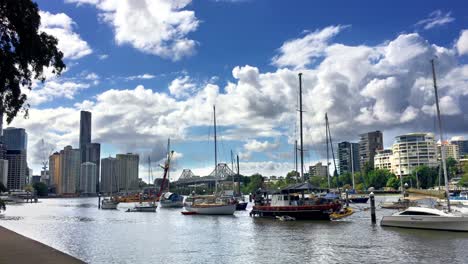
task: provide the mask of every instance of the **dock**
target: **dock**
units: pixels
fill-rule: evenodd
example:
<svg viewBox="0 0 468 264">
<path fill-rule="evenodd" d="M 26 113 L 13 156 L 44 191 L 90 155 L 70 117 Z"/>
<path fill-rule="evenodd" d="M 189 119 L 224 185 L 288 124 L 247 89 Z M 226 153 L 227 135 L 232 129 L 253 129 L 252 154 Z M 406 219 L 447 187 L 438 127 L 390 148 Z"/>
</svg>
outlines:
<svg viewBox="0 0 468 264">
<path fill-rule="evenodd" d="M 80 264 L 85 262 L 39 242 L 16 233 L 1 226 L 0 227 L 0 263 L 8 263 L 23 264 L 38 263 L 61 264 Z"/>
</svg>

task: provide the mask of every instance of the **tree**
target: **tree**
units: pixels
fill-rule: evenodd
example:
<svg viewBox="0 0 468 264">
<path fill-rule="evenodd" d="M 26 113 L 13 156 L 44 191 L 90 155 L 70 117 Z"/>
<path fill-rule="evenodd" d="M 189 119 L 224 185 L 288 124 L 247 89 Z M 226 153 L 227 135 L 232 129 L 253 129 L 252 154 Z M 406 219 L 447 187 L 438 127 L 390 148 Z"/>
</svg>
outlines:
<svg viewBox="0 0 468 264">
<path fill-rule="evenodd" d="M 457 166 L 458 166 L 458 162 L 452 157 L 450 157 L 446 159 L 446 161 L 447 171 L 449 175 L 449 178 L 452 178 L 456 176 L 458 171 Z"/>
<path fill-rule="evenodd" d="M 438 180 L 438 168 L 432 168 L 425 165 L 421 165 L 423 166 L 419 166 L 413 170 L 412 174 L 416 179 L 416 175 L 419 183 L 419 187 L 425 189 L 430 188 L 434 186 Z"/>
<path fill-rule="evenodd" d="M 400 181 L 396 176 L 392 176 L 394 177 L 391 177 L 387 180 L 386 187 L 388 187 L 392 188 L 396 190 L 398 190 L 400 185 Z"/>
<path fill-rule="evenodd" d="M 42 182 L 37 182 L 33 184 L 33 187 L 36 192 L 38 196 L 47 196 L 48 194 L 48 188 L 46 184 Z"/>
<path fill-rule="evenodd" d="M 8 190 L 2 182 L 0 182 L 0 193 L 3 192 L 9 191 Z"/>
<path fill-rule="evenodd" d="M 0 211 L 3 211 L 1 210 L 5 211 L 6 209 L 6 205 L 5 200 L 4 202 L 1 198 L 0 200 Z"/>
<path fill-rule="evenodd" d="M 257 173 L 251 176 L 250 177 L 250 181 L 246 188 L 245 189 L 246 193 L 253 193 L 260 188 L 264 187 L 263 186 L 263 176 L 260 174 Z"/>
<path fill-rule="evenodd" d="M 391 172 L 385 169 L 375 169 L 377 170 L 372 170 L 367 172 L 367 177 L 364 177 L 365 182 L 367 187 L 374 187 L 375 189 L 379 189 L 384 187 L 387 186 L 387 183 L 390 178 L 394 176 Z"/>
<path fill-rule="evenodd" d="M 286 183 L 289 184 L 296 183 L 297 181 L 298 176 L 299 176 L 298 172 L 295 171 L 291 171 L 287 173 L 286 178 Z"/>
<path fill-rule="evenodd" d="M 2 0 L 0 3 L 0 103 L 3 111 L 7 117 L 7 122 L 10 123 L 21 109 L 27 118 L 29 104 L 24 105 L 28 97 L 21 91 L 21 87 L 31 89 L 34 79 L 44 82 L 46 78 L 44 75 L 44 67 L 51 67 L 53 74 L 60 74 L 65 67 L 63 60 L 63 53 L 57 49 L 58 42 L 56 38 L 38 30 L 41 18 L 40 18 L 38 6 L 30 0 Z"/>
</svg>

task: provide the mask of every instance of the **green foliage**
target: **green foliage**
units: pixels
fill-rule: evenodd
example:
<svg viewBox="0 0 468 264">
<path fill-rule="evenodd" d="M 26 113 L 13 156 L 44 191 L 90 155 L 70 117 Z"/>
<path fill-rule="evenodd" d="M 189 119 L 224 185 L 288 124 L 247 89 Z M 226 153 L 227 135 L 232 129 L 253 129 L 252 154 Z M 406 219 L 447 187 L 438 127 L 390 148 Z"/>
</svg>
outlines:
<svg viewBox="0 0 468 264">
<path fill-rule="evenodd" d="M 365 191 L 366 190 L 363 184 L 364 183 L 359 183 L 355 185 L 356 189 L 356 190 L 363 191 Z"/>
<path fill-rule="evenodd" d="M 395 176 L 390 177 L 387 181 L 386 186 L 387 187 L 388 187 L 392 188 L 396 190 L 398 190 L 400 186 L 400 180 Z"/>
<path fill-rule="evenodd" d="M 463 175 L 460 181 L 459 180 L 459 185 L 462 186 L 466 186 L 464 187 L 468 186 L 468 163 L 466 163 L 463 167 Z"/>
<path fill-rule="evenodd" d="M 7 192 L 8 190 L 2 182 L 0 182 L 0 193 L 3 192 Z"/>
<path fill-rule="evenodd" d="M 328 188 L 328 180 L 326 176 L 313 176 L 309 178 L 309 182 L 314 186 L 316 186 L 322 188 Z"/>
<path fill-rule="evenodd" d="M 395 175 L 389 171 L 385 169 L 378 169 L 369 171 L 368 172 L 366 176 L 364 176 L 364 181 L 365 185 L 369 187 L 373 187 L 376 189 L 380 189 L 386 186 L 388 181 L 391 177 L 395 177 Z"/>
<path fill-rule="evenodd" d="M 36 191 L 38 196 L 47 196 L 48 194 L 48 188 L 46 184 L 42 182 L 36 182 L 38 183 L 34 183 L 33 186 L 34 190 Z"/>
<path fill-rule="evenodd" d="M 452 157 L 450 157 L 446 159 L 446 161 L 447 171 L 449 175 L 449 178 L 455 177 L 457 175 L 458 169 L 458 162 Z"/>
<path fill-rule="evenodd" d="M 251 176 L 250 177 L 249 182 L 245 188 L 243 188 L 243 193 L 253 193 L 258 190 L 258 189 L 263 187 L 263 177 L 262 175 L 257 173 Z"/>
<path fill-rule="evenodd" d="M 413 170 L 412 176 L 416 179 L 416 175 L 417 177 L 418 182 L 419 180 L 419 187 L 425 189 L 430 188 L 438 184 L 438 168 L 431 168 L 425 165 L 423 165 L 418 167 Z"/>
<path fill-rule="evenodd" d="M 295 171 L 291 171 L 287 173 L 286 178 L 286 182 L 287 184 L 291 184 L 296 183 L 299 176 L 299 173 Z"/>
<path fill-rule="evenodd" d="M 0 101 L 3 102 L 3 108 L 4 112 L 7 116 L 7 121 L 9 124 L 21 109 L 27 117 L 29 104 L 24 105 L 28 96 L 21 91 L 22 86 L 31 89 L 34 78 L 45 82 L 44 67 L 52 67 L 53 73 L 60 74 L 65 67 L 63 60 L 63 53 L 56 48 L 58 42 L 56 38 L 38 30 L 40 23 L 40 18 L 38 6 L 30 0 L 2 0 L 0 3 Z"/>
<path fill-rule="evenodd" d="M 0 211 L 3 211 L 1 210 L 5 211 L 6 209 L 6 205 L 5 200 L 4 202 L 1 198 L 0 200 Z"/>
</svg>

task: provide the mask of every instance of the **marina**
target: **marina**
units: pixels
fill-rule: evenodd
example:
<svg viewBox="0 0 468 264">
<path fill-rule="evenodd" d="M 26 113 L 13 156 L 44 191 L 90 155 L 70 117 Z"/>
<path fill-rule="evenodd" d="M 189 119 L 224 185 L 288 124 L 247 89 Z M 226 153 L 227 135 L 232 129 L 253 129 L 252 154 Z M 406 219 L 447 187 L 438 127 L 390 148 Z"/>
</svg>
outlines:
<svg viewBox="0 0 468 264">
<path fill-rule="evenodd" d="M 267 218 L 253 218 L 248 216 L 253 204 L 248 205 L 247 211 L 238 211 L 229 216 L 206 216 L 202 215 L 184 216 L 180 213 L 183 209 L 157 209 L 156 213 L 125 213 L 126 208 L 132 208 L 134 204 L 119 204 L 118 210 L 97 210 L 97 198 L 75 198 L 71 199 L 45 199 L 36 204 L 10 205 L 0 218 L 0 225 L 89 263 L 141 263 L 145 262 L 180 263 L 270 263 L 273 256 L 276 262 L 291 263 L 314 261 L 333 263 L 394 263 L 398 262 L 413 263 L 464 263 L 468 255 L 468 233 L 395 228 L 371 224 L 368 205 L 362 204 L 352 205 L 355 211 L 352 215 L 338 221 L 283 221 Z M 379 221 L 385 215 L 392 215 L 396 210 L 385 210 L 377 207 L 377 217 Z M 398 196 L 377 196 L 376 202 L 398 200 Z"/>
</svg>

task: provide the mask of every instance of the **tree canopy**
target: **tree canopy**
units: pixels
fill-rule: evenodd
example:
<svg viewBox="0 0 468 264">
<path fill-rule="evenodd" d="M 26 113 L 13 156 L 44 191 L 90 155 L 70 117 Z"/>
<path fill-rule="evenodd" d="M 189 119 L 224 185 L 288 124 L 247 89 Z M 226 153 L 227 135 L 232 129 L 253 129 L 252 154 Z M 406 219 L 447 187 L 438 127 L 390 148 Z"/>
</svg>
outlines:
<svg viewBox="0 0 468 264">
<path fill-rule="evenodd" d="M 47 196 L 48 194 L 48 188 L 46 184 L 42 182 L 36 182 L 38 183 L 34 183 L 33 186 L 34 190 L 36 191 L 38 196 Z"/>
<path fill-rule="evenodd" d="M 65 67 L 63 60 L 63 53 L 57 49 L 58 40 L 54 37 L 43 32 L 38 31 L 41 19 L 39 13 L 38 5 L 30 0 L 0 0 L 0 89 L 1 111 L 6 114 L 8 123 L 11 122 L 21 109 L 27 117 L 29 105 L 26 103 L 27 97 L 21 90 L 22 87 L 31 89 L 34 79 L 44 82 L 46 78 L 43 73 L 45 67 L 50 67 L 53 74 L 60 74 Z"/>
</svg>

